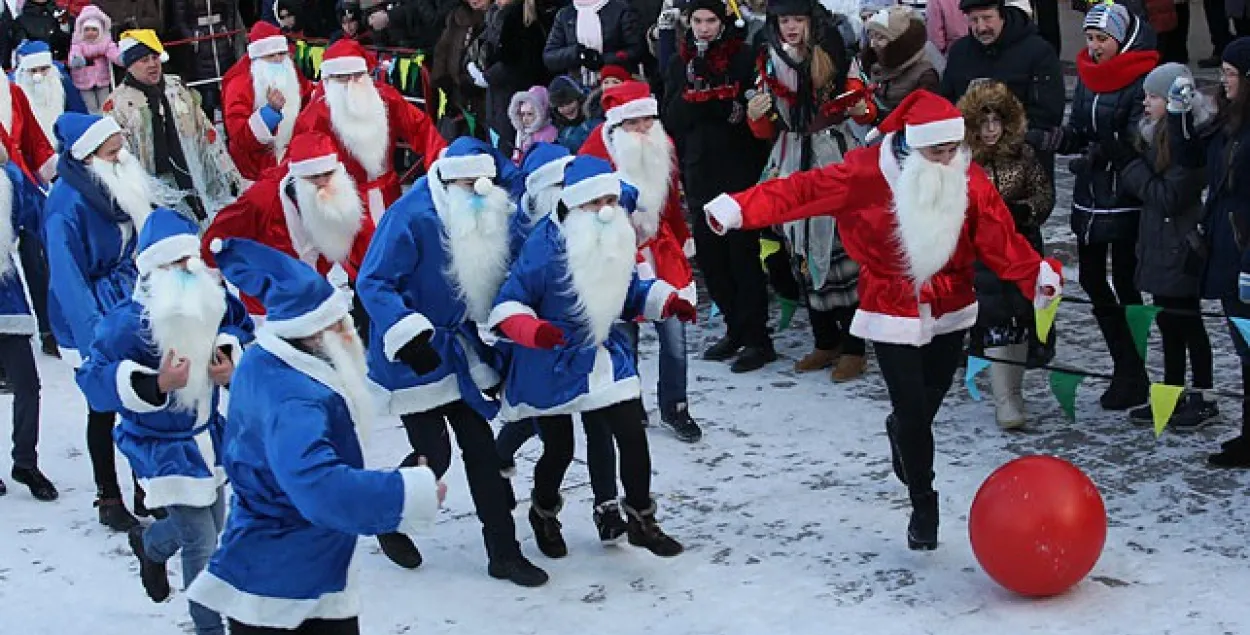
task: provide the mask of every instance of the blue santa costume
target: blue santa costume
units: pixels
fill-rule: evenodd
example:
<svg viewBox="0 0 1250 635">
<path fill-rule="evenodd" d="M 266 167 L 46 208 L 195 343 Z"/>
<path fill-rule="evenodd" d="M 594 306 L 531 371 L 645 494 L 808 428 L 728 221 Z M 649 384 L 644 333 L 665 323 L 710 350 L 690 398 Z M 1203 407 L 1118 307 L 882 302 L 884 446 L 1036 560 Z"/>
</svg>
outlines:
<svg viewBox="0 0 1250 635">
<path fill-rule="evenodd" d="M 234 372 L 222 460 L 234 494 L 224 535 L 207 568 L 188 589 L 188 598 L 229 618 L 234 633 L 237 624 L 276 629 L 297 629 L 309 622 L 331 621 L 324 632 L 356 632 L 360 601 L 350 570 L 358 536 L 418 530 L 434 521 L 439 502 L 434 474 L 423 466 L 384 471 L 366 470 L 357 428 L 369 424 L 369 399 L 363 377 L 348 379 L 353 369 L 337 369 L 312 342 L 350 333 L 350 301 L 310 266 L 263 245 L 244 239 L 228 239 L 210 245 L 227 281 L 264 304 L 268 316 Z"/>
<path fill-rule="evenodd" d="M 60 147 L 53 131 L 53 125 L 59 115 L 69 112 L 85 114 L 89 112 L 79 90 L 74 86 L 67 68 L 60 61 L 54 61 L 51 50 L 46 42 L 35 40 L 28 40 L 21 43 L 15 51 L 17 58 L 16 68 L 9 78 L 23 90 L 38 121 L 54 151 L 58 151 Z M 38 92 L 30 90 L 39 83 L 52 81 L 60 82 L 64 98 L 58 103 L 44 104 L 37 98 Z M 46 73 L 37 75 L 31 71 L 50 68 Z M 27 76 L 32 81 L 26 82 Z"/>
<path fill-rule="evenodd" d="M 528 238 L 499 293 L 487 325 L 513 340 L 500 345 L 510 349 L 502 396 L 501 419 L 509 421 L 538 416 L 544 443 L 544 456 L 536 465 L 530 518 L 539 547 L 552 558 L 567 554 L 557 515 L 562 504 L 559 489 L 572 456 L 572 415 L 580 413 L 585 422 L 609 429 L 619 449 L 630 542 L 666 556 L 679 554 L 682 546 L 659 530 L 650 491 L 650 458 L 646 435 L 639 417 L 640 384 L 628 340 L 610 325 L 617 320 L 654 319 L 693 312 L 672 287 L 660 280 L 641 280 L 634 269 L 634 235 L 624 210 L 616 202 L 594 211 L 587 204 L 605 197 L 621 197 L 621 183 L 607 162 L 593 157 L 578 157 L 567 165 L 563 178 L 565 185 L 558 213 L 540 221 Z M 602 253 L 578 251 L 580 260 L 573 260 L 565 225 L 573 220 L 605 235 Z M 606 523 L 620 523 L 616 507 L 595 512 L 601 534 Z M 616 518 L 602 518 L 601 511 L 611 512 Z"/>
<path fill-rule="evenodd" d="M 146 494 L 147 505 L 165 508 L 169 515 L 145 529 L 137 527 L 131 530 L 131 546 L 138 557 L 145 587 L 154 601 L 162 601 L 170 595 L 164 562 L 181 550 L 183 583 L 188 586 L 208 563 L 223 524 L 225 500 L 222 487 L 226 480 L 220 457 L 225 420 L 218 411 L 221 390 L 213 386 L 209 402 L 196 410 L 174 408 L 173 395 L 161 392 L 157 379 L 163 356 L 152 335 L 144 310 L 150 299 L 145 277 L 158 269 L 190 257 L 200 268 L 198 225 L 171 209 L 159 208 L 151 213 L 140 233 L 137 265 L 141 278 L 134 297 L 110 309 L 98 326 L 94 343 L 77 374 L 78 383 L 93 410 L 121 413 L 121 423 L 113 432 L 117 447 L 127 458 Z M 236 361 L 244 344 L 251 341 L 252 323 L 240 301 L 221 287 L 226 307 L 213 345 Z M 190 613 L 198 635 L 223 633 L 219 615 L 192 602 Z"/>
<path fill-rule="evenodd" d="M 507 193 L 490 181 L 498 174 L 494 150 L 477 139 L 461 138 L 454 141 L 410 191 L 389 208 L 377 228 L 357 278 L 357 293 L 372 321 L 367 355 L 370 377 L 387 412 L 401 416 L 414 451 L 404 463 L 411 464 L 418 454 L 426 457 L 435 473 L 441 477 L 450 466 L 451 450 L 447 426 L 451 426 L 462 450 L 468 482 L 482 524 L 491 575 L 531 587 L 544 583 L 548 576 L 525 559 L 517 542 L 511 510 L 515 501 L 509 482 L 502 477 L 489 420 L 497 414 L 498 404 L 482 394 L 499 386 L 497 353 L 479 336 L 479 324 L 485 320 L 508 267 L 507 223 L 513 208 Z M 476 230 L 467 244 L 451 241 L 444 218 L 454 215 L 494 215 L 496 231 Z M 401 566 L 412 568 L 421 564 L 420 553 L 406 536 L 390 535 L 380 538 L 385 553 Z M 454 179 L 475 179 L 473 195 L 450 183 Z M 464 267 L 465 257 L 488 265 Z M 457 204 L 459 194 L 464 194 L 469 202 Z M 460 251 L 459 267 L 453 249 Z"/>
<path fill-rule="evenodd" d="M 63 360 L 76 369 L 82 362 L 81 353 L 93 342 L 95 331 L 105 313 L 131 297 L 137 275 L 134 259 L 137 229 L 131 216 L 118 206 L 108 189 L 92 175 L 84 160 L 121 129 L 112 118 L 68 113 L 59 117 L 55 130 L 62 149 L 58 165 L 59 179 L 53 184 L 44 207 L 43 236 L 49 263 L 49 320 Z M 112 436 L 114 414 L 88 410 L 88 444 L 96 485 L 100 522 L 118 531 L 127 531 L 138 523 L 122 504 L 120 487 L 117 481 Z M 136 508 L 141 508 L 141 492 L 136 490 Z"/>
<path fill-rule="evenodd" d="M 16 266 L 16 238 L 21 230 L 34 231 L 38 226 L 38 219 L 43 203 L 43 195 L 15 163 L 4 162 L 4 176 L 0 177 L 0 291 L 0 367 L 4 368 L 13 392 L 13 421 L 12 476 L 17 482 L 27 485 L 36 499 L 48 501 L 56 499 L 59 493 L 38 468 L 36 447 L 38 442 L 40 407 L 40 380 L 31 347 L 30 336 L 37 332 L 37 322 L 31 311 L 23 279 Z M 7 489 L 0 480 L 0 494 Z"/>
<path fill-rule="evenodd" d="M 558 144 L 541 142 L 534 144 L 526 154 L 521 166 L 525 184 L 524 191 L 517 199 L 517 212 L 513 216 L 510 228 L 510 251 L 514 259 L 520 252 L 527 237 L 539 220 L 553 210 L 535 208 L 543 203 L 538 198 L 538 194 L 550 188 L 559 188 L 563 182 L 565 167 L 573 158 L 568 149 Z"/>
</svg>

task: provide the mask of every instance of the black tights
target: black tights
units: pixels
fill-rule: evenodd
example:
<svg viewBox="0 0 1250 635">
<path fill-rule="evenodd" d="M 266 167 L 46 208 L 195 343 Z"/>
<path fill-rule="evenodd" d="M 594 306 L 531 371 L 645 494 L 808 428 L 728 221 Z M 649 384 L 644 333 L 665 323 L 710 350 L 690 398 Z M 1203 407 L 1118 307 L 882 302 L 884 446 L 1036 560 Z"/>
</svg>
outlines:
<svg viewBox="0 0 1250 635">
<path fill-rule="evenodd" d="M 230 635 L 281 635 L 285 634 L 308 635 L 359 635 L 360 631 L 357 617 L 348 619 L 332 620 L 313 619 L 305 620 L 301 625 L 294 629 L 283 629 L 268 627 L 260 627 L 243 624 L 232 619 L 228 620 Z"/>
<path fill-rule="evenodd" d="M 864 340 L 850 333 L 850 326 L 858 306 L 848 307 L 837 307 L 830 310 L 824 311 L 809 308 L 808 315 L 814 335 L 816 349 L 827 351 L 839 350 L 843 354 L 857 356 L 865 355 L 866 345 Z"/>
<path fill-rule="evenodd" d="M 581 414 L 586 426 L 599 425 L 609 430 L 616 442 L 620 461 L 620 476 L 625 494 L 625 504 L 636 510 L 647 510 L 651 504 L 650 486 L 651 472 L 651 460 L 646 432 L 638 415 L 639 401 L 635 399 Z M 573 459 L 574 437 L 571 417 L 567 415 L 539 417 L 543 443 L 543 453 L 535 466 L 534 477 L 533 503 L 540 508 L 550 510 L 557 508 L 560 502 L 559 491 L 566 472 Z"/>
<path fill-rule="evenodd" d="M 1171 297 L 1155 295 L 1153 299 L 1154 305 L 1165 309 L 1158 314 L 1156 318 L 1162 341 L 1164 357 L 1164 383 L 1173 386 L 1185 386 L 1186 356 L 1187 352 L 1193 379 L 1193 389 L 1209 389 L 1213 387 L 1213 356 L 1208 334 L 1200 314 L 1200 302 L 1198 297 Z M 1176 309 L 1175 313 L 1166 309 Z"/>
<path fill-rule="evenodd" d="M 87 443 L 98 497 L 104 499 L 121 499 L 121 492 L 117 476 L 115 457 L 115 448 L 112 434 L 115 420 L 114 413 L 93 411 L 89 409 L 87 420 Z"/>
<path fill-rule="evenodd" d="M 1137 267 L 1136 240 L 1108 243 L 1078 244 L 1079 276 L 1079 283 L 1095 306 L 1124 305 L 1139 305 L 1143 303 L 1141 294 L 1135 286 L 1135 274 Z M 1111 282 L 1108 281 L 1108 251 L 1111 259 Z"/>
</svg>

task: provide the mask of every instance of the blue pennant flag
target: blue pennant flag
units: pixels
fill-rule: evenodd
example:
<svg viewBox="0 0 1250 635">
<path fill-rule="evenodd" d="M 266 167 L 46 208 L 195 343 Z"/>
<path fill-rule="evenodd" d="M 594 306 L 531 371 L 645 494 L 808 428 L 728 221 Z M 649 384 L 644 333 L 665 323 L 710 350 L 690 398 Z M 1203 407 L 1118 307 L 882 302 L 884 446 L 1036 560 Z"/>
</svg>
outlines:
<svg viewBox="0 0 1250 635">
<path fill-rule="evenodd" d="M 1244 341 L 1250 344 L 1250 319 L 1238 317 L 1229 317 L 1238 330 Z"/>
<path fill-rule="evenodd" d="M 975 356 L 968 356 L 966 366 L 965 384 L 972 399 L 980 402 L 983 398 L 976 385 L 975 378 L 981 371 L 990 366 L 991 362 L 983 358 Z"/>
</svg>

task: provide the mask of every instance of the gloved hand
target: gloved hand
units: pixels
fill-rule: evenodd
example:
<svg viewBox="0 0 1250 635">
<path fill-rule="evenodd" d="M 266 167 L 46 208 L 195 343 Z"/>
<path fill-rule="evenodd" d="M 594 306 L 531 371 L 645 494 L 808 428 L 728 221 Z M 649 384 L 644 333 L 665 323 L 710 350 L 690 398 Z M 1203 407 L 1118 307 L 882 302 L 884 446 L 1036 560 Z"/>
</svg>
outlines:
<svg viewBox="0 0 1250 635">
<path fill-rule="evenodd" d="M 429 344 L 432 333 L 428 331 L 414 338 L 400 348 L 396 355 L 399 360 L 408 366 L 418 375 L 424 375 L 432 372 L 440 366 L 442 362 L 441 355 Z"/>
<path fill-rule="evenodd" d="M 1034 305 L 1038 309 L 1047 307 L 1062 294 L 1063 281 L 1062 264 L 1056 259 L 1051 257 L 1044 258 L 1040 266 L 1035 288 Z"/>
<path fill-rule="evenodd" d="M 1182 113 L 1189 112 L 1192 108 L 1192 103 L 1196 90 L 1191 78 L 1181 76 L 1176 78 L 1169 89 L 1168 96 L 1167 111 L 1173 113 Z"/>
<path fill-rule="evenodd" d="M 470 61 L 467 65 L 466 69 L 476 86 L 480 88 L 488 88 L 488 83 L 482 71 L 474 61 Z"/>
<path fill-rule="evenodd" d="M 1054 153 L 1062 143 L 1063 139 L 1063 127 L 1057 127 L 1047 130 L 1030 129 L 1026 132 L 1025 141 L 1037 151 L 1044 153 Z"/>
<path fill-rule="evenodd" d="M 662 310 L 661 315 L 661 319 L 667 319 L 671 317 L 677 317 L 681 322 L 688 323 L 693 323 L 696 319 L 696 308 L 688 301 L 673 293 L 668 298 Z"/>
<path fill-rule="evenodd" d="M 592 71 L 600 71 L 604 65 L 602 53 L 592 48 L 578 44 L 578 55 L 579 63 L 585 68 Z"/>
<path fill-rule="evenodd" d="M 565 344 L 563 333 L 559 328 L 549 322 L 530 315 L 518 314 L 507 318 L 500 323 L 498 328 L 508 337 L 517 343 L 528 348 L 548 350 Z"/>
<path fill-rule="evenodd" d="M 752 120 L 758 120 L 770 112 L 773 106 L 772 97 L 768 92 L 761 91 L 752 96 L 748 102 L 747 107 L 747 116 Z"/>
<path fill-rule="evenodd" d="M 87 66 L 87 62 L 85 58 L 80 55 L 72 55 L 69 59 L 69 66 L 72 68 L 81 68 Z"/>
</svg>

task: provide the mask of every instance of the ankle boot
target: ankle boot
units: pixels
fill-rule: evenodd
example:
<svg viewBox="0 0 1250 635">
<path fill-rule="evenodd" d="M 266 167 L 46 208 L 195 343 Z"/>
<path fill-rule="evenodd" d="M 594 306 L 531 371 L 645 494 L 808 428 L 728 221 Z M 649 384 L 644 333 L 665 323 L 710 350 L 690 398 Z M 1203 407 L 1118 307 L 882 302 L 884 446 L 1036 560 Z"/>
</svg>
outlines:
<svg viewBox="0 0 1250 635">
<path fill-rule="evenodd" d="M 924 494 L 912 496 L 912 512 L 908 528 L 908 544 L 910 550 L 935 550 L 938 545 L 938 527 L 939 521 L 938 498 L 937 493 L 931 491 Z"/>
<path fill-rule="evenodd" d="M 988 357 L 1020 363 L 1020 365 L 993 362 L 990 368 L 991 387 L 995 405 L 996 420 L 1002 429 L 1018 429 L 1026 424 L 1025 408 L 1021 389 L 1025 368 L 1023 364 L 1027 357 L 1027 343 L 1000 347 L 988 348 L 984 351 Z"/>
<path fill-rule="evenodd" d="M 657 556 L 668 557 L 679 555 L 684 549 L 682 545 L 674 539 L 665 534 L 658 524 L 655 518 L 656 506 L 653 500 L 651 505 L 643 510 L 634 509 L 627 504 L 623 506 L 627 516 L 627 530 L 628 542 L 632 545 L 646 548 Z"/>
<path fill-rule="evenodd" d="M 98 511 L 98 519 L 101 524 L 117 532 L 128 532 L 133 528 L 139 526 L 139 521 L 125 508 L 121 497 L 106 497 L 99 494 L 94 504 Z"/>
<path fill-rule="evenodd" d="M 562 499 L 557 502 L 553 509 L 543 509 L 536 502 L 532 502 L 528 517 L 533 530 L 536 543 L 542 553 L 551 558 L 562 558 L 568 554 L 567 545 L 561 533 L 562 526 L 557 516 L 562 507 Z"/>
<path fill-rule="evenodd" d="M 1094 315 L 1106 342 L 1114 364 L 1113 378 L 1109 386 L 1100 398 L 1100 403 L 1105 410 L 1126 410 L 1147 402 L 1149 390 L 1149 380 L 1145 370 L 1144 362 L 1138 353 L 1124 315 L 1124 309 L 1120 307 L 1094 307 Z"/>
</svg>

